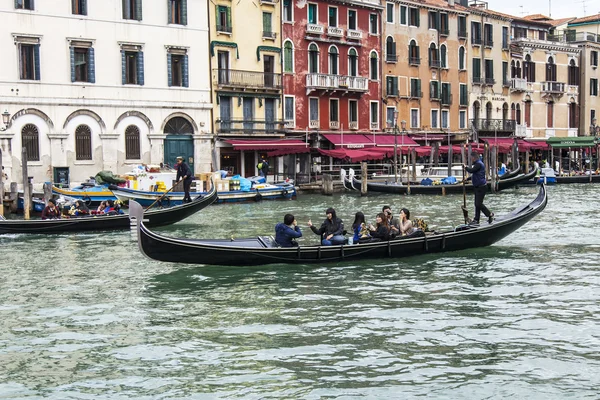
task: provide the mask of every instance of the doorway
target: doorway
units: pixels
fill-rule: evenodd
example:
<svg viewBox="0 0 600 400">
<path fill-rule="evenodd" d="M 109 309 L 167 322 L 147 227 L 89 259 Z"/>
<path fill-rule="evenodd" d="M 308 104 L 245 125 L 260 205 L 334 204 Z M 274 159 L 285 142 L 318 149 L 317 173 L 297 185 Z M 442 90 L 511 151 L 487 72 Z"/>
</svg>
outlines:
<svg viewBox="0 0 600 400">
<path fill-rule="evenodd" d="M 164 153 L 163 162 L 169 166 L 174 168 L 177 162 L 177 157 L 182 156 L 193 172 L 194 170 L 194 151 L 193 128 L 189 121 L 181 117 L 176 117 L 169 120 L 165 126 L 164 133 L 167 135 L 164 142 Z"/>
</svg>

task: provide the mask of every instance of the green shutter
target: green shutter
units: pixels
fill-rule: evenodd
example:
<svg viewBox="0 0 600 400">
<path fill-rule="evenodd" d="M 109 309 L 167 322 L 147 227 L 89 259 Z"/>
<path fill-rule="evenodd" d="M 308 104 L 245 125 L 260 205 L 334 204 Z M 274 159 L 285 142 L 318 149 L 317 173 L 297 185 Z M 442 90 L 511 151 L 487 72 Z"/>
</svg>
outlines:
<svg viewBox="0 0 600 400">
<path fill-rule="evenodd" d="M 168 86 L 171 87 L 172 85 L 172 55 L 171 53 L 167 53 L 167 70 Z"/>
<path fill-rule="evenodd" d="M 266 12 L 263 12 L 263 31 L 266 32 L 272 32 L 271 21 L 271 14 Z"/>
<path fill-rule="evenodd" d="M 183 87 L 189 87 L 189 61 L 188 56 L 187 54 L 183 56 L 182 75 L 182 83 Z"/>
<path fill-rule="evenodd" d="M 420 9 L 416 9 L 416 27 L 419 27 L 420 25 Z"/>
<path fill-rule="evenodd" d="M 183 25 L 187 25 L 187 0 L 182 0 L 181 7 L 181 24 Z"/>
<path fill-rule="evenodd" d="M 76 77 L 75 74 L 75 54 L 74 47 L 70 46 L 72 47 L 69 47 L 70 59 L 71 69 L 70 67 L 71 78 L 71 82 L 75 82 Z"/>
<path fill-rule="evenodd" d="M 144 84 L 144 55 L 142 51 L 137 52 L 137 84 L 143 86 Z"/>
<path fill-rule="evenodd" d="M 174 23 L 174 19 L 172 15 L 173 11 L 172 4 L 172 0 L 167 0 L 168 6 L 168 14 L 167 23 L 169 24 Z"/>
<path fill-rule="evenodd" d="M 91 83 L 95 83 L 95 53 L 94 48 L 90 47 L 88 50 L 88 82 Z"/>
<path fill-rule="evenodd" d="M 41 76 L 40 55 L 40 45 L 38 44 L 34 46 L 34 74 L 35 72 L 34 79 L 37 80 L 41 80 Z"/>
<path fill-rule="evenodd" d="M 396 95 L 398 95 L 398 77 L 394 77 L 393 80 L 393 93 Z"/>
<path fill-rule="evenodd" d="M 400 17 L 400 22 L 402 25 L 406 25 L 407 23 L 407 7 L 405 6 L 401 6 Z"/>
<path fill-rule="evenodd" d="M 232 28 L 231 15 L 231 9 L 230 7 L 226 7 L 226 11 L 227 27 L 231 29 Z"/>
<path fill-rule="evenodd" d="M 416 95 L 417 97 L 421 97 L 421 79 L 417 79 L 416 82 L 416 86 L 417 90 Z"/>
<path fill-rule="evenodd" d="M 125 85 L 126 83 L 126 54 L 124 50 L 121 50 L 121 54 L 122 72 L 122 84 Z"/>
<path fill-rule="evenodd" d="M 136 0 L 136 11 L 135 9 L 136 15 L 136 20 L 141 21 L 142 19 L 142 1 L 144 0 Z"/>
</svg>

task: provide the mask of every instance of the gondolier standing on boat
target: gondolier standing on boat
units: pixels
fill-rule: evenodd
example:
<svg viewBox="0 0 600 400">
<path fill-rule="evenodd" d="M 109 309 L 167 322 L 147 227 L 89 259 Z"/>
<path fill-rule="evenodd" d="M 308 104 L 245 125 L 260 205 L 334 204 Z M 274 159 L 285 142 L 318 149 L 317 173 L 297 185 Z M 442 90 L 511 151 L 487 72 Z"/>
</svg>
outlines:
<svg viewBox="0 0 600 400">
<path fill-rule="evenodd" d="M 485 175 L 485 166 L 479 155 L 476 153 L 472 153 L 473 167 L 464 166 L 466 171 L 472 174 L 472 182 L 474 189 L 475 216 L 471 223 L 479 225 L 480 215 L 482 211 L 488 219 L 488 223 L 493 223 L 494 215 L 483 203 L 484 198 L 487 191 L 487 183 Z"/>
<path fill-rule="evenodd" d="M 184 203 L 192 201 L 190 195 L 190 189 L 192 181 L 192 173 L 189 167 L 183 160 L 184 160 L 182 156 L 177 156 L 177 163 L 176 167 L 177 171 L 176 182 L 178 183 L 180 179 L 183 179 L 184 195 L 183 201 Z"/>
</svg>

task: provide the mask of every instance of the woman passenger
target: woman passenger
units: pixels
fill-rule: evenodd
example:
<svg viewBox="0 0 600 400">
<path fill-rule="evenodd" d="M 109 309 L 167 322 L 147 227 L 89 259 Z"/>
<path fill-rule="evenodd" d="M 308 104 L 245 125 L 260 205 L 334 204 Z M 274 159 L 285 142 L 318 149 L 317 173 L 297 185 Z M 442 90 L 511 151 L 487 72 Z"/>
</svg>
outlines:
<svg viewBox="0 0 600 400">
<path fill-rule="evenodd" d="M 412 222 L 410 219 L 410 211 L 406 208 L 402 208 L 400 214 L 400 231 L 402 236 L 410 235 L 410 234 L 414 232 L 414 230 Z"/>
<path fill-rule="evenodd" d="M 368 230 L 365 222 L 365 218 L 364 213 L 358 211 L 355 215 L 355 219 L 352 226 L 353 232 L 353 242 L 357 244 L 359 243 L 359 239 L 368 235 Z"/>
<path fill-rule="evenodd" d="M 388 219 L 385 213 L 382 212 L 377 215 L 376 220 L 376 226 L 369 225 L 369 229 L 371 232 L 371 237 L 378 239 L 382 241 L 386 241 L 389 240 L 390 228 L 388 223 Z"/>
</svg>

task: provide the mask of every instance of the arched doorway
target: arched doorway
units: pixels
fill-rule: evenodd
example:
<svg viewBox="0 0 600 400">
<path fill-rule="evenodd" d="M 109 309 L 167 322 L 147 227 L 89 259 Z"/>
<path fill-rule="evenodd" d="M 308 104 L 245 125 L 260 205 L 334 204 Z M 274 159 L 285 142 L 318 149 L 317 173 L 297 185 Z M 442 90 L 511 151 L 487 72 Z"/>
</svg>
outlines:
<svg viewBox="0 0 600 400">
<path fill-rule="evenodd" d="M 480 105 L 479 101 L 475 101 L 473 104 L 473 119 L 475 123 L 476 124 L 477 124 L 479 119 L 480 119 Z"/>
<path fill-rule="evenodd" d="M 179 156 L 183 156 L 185 161 L 189 166 L 192 171 L 194 171 L 194 152 L 193 131 L 193 127 L 189 121 L 182 117 L 174 117 L 167 122 L 164 129 L 164 133 L 167 135 L 164 142 L 164 162 L 172 167 L 176 165 L 176 158 Z"/>
</svg>

